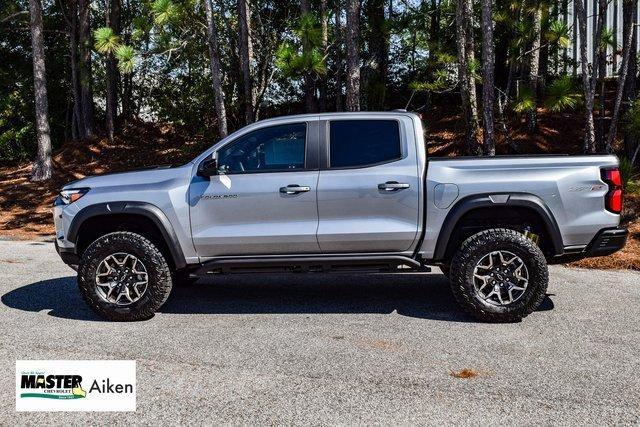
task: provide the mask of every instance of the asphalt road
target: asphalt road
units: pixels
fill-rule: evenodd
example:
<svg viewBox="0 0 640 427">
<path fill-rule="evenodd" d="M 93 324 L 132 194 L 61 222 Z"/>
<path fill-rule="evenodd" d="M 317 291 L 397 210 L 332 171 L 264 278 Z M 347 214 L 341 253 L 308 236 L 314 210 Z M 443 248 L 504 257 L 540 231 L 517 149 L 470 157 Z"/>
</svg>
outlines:
<svg viewBox="0 0 640 427">
<path fill-rule="evenodd" d="M 446 281 L 441 274 L 233 276 L 200 282 L 193 286 L 176 289 L 167 303 L 153 319 L 137 323 L 112 323 L 99 320 L 83 303 L 77 291 L 74 273 L 59 260 L 51 243 L 0 241 L 0 425 L 48 422 L 174 424 L 374 424 L 639 424 L 640 416 L 640 274 L 631 272 L 591 271 L 552 267 L 549 295 L 540 309 L 518 324 L 497 325 L 477 323 L 460 312 L 451 298 Z M 137 413 L 15 413 L 15 359 L 137 359 Z M 467 368 L 478 375 L 471 378 L 456 378 L 450 374 Z"/>
</svg>

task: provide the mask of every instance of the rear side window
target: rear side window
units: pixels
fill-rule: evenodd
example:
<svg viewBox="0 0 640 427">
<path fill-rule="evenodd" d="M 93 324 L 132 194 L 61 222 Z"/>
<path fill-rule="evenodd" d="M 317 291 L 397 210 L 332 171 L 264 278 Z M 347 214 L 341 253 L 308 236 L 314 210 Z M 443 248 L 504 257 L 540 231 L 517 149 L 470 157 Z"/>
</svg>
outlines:
<svg viewBox="0 0 640 427">
<path fill-rule="evenodd" d="M 336 168 L 345 167 L 361 167 L 398 160 L 402 157 L 401 151 L 398 122 L 394 120 L 341 120 L 330 122 L 330 167 Z"/>
</svg>

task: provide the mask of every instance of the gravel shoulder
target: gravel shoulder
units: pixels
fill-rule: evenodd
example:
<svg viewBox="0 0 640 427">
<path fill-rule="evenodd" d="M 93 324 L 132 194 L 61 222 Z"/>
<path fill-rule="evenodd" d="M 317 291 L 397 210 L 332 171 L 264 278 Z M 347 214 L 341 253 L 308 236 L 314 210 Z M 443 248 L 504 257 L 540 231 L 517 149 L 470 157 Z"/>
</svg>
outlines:
<svg viewBox="0 0 640 427">
<path fill-rule="evenodd" d="M 540 309 L 518 324 L 501 325 L 476 323 L 457 308 L 441 274 L 228 276 L 204 280 L 192 286 L 175 289 L 168 302 L 152 320 L 134 323 L 101 322 L 83 303 L 76 287 L 74 272 L 60 261 L 50 241 L 0 241 L 0 369 L 5 374 L 0 386 L 0 424 L 66 423 L 173 424 L 192 422 L 200 424 L 417 424 L 640 424 L 640 272 L 606 271 L 551 267 L 549 293 Z M 15 359 L 137 359 L 138 411 L 134 413 L 53 413 L 15 413 L 14 379 Z"/>
</svg>

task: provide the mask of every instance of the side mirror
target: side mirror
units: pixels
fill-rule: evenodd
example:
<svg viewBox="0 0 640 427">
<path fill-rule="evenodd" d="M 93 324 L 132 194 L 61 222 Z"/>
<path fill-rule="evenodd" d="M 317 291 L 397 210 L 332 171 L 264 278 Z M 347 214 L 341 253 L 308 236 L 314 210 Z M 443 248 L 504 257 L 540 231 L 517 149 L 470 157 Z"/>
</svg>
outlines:
<svg viewBox="0 0 640 427">
<path fill-rule="evenodd" d="M 207 178 L 214 176 L 219 174 L 218 167 L 217 158 L 213 157 L 205 160 L 201 162 L 198 168 L 197 175 Z"/>
</svg>

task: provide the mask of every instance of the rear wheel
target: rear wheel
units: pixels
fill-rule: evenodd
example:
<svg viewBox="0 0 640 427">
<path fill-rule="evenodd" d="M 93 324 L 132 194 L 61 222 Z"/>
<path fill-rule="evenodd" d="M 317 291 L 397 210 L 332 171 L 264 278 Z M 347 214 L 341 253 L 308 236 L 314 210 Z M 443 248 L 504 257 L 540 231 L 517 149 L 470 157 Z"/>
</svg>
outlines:
<svg viewBox="0 0 640 427">
<path fill-rule="evenodd" d="M 521 320 L 535 310 L 542 302 L 545 297 L 548 283 L 548 270 L 545 258 L 539 247 L 529 239 L 517 232 L 509 229 L 489 229 L 476 234 L 464 241 L 452 260 L 450 278 L 453 294 L 460 305 L 469 313 L 480 320 L 496 322 L 513 322 Z"/>
<path fill-rule="evenodd" d="M 119 321 L 132 321 L 150 318 L 162 305 L 168 297 L 172 287 L 171 271 L 162 253 L 152 242 L 143 236 L 130 232 L 115 232 L 103 236 L 94 241 L 83 253 L 78 270 L 78 284 L 83 298 L 96 313 L 105 319 Z"/>
</svg>

